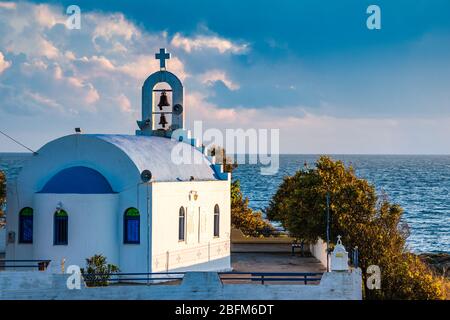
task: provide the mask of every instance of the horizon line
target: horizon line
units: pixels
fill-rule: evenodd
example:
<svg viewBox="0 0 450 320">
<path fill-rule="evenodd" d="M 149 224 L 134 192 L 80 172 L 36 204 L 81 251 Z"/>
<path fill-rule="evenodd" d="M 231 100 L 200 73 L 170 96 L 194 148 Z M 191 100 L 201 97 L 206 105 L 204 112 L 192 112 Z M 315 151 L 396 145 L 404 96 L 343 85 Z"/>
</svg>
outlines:
<svg viewBox="0 0 450 320">
<path fill-rule="evenodd" d="M 325 152 L 323 153 L 278 153 L 278 155 L 289 155 L 312 156 L 320 156 L 324 155 L 337 156 L 450 156 L 450 153 L 329 153 Z M 227 152 L 227 156 L 236 156 L 241 155 L 248 156 L 271 155 L 275 155 L 276 153 L 272 154 L 256 153 L 234 153 L 228 154 Z M 0 154 L 28 154 L 32 155 L 32 152 L 12 151 L 0 151 Z"/>
</svg>

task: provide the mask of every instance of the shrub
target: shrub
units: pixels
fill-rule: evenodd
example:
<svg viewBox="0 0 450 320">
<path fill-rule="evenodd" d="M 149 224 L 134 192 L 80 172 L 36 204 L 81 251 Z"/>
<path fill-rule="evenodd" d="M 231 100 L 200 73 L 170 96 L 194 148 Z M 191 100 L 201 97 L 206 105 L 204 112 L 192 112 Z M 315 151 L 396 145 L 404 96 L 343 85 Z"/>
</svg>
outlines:
<svg viewBox="0 0 450 320">
<path fill-rule="evenodd" d="M 279 221 L 294 236 L 300 239 L 315 242 L 319 237 L 326 240 L 326 194 L 330 194 L 331 232 L 330 239 L 336 239 L 337 235 L 342 235 L 342 240 L 347 247 L 359 246 L 360 266 L 365 271 L 369 265 L 378 265 L 381 270 L 382 290 L 367 290 L 364 295 L 368 299 L 443 299 L 440 281 L 422 261 L 407 251 L 405 244 L 408 233 L 407 225 L 401 222 L 403 211 L 399 205 L 390 203 L 386 195 L 377 195 L 374 186 L 356 176 L 352 167 L 347 167 L 340 161 L 334 161 L 328 157 L 322 156 L 316 163 L 315 168 L 297 171 L 293 176 L 285 178 L 271 201 L 267 210 L 268 219 Z M 363 272 L 364 283 L 366 276 Z"/>
<path fill-rule="evenodd" d="M 107 286 L 111 275 L 113 273 L 119 272 L 119 268 L 112 264 L 108 264 L 106 257 L 100 254 L 95 255 L 86 259 L 86 269 L 82 268 L 81 269 L 82 274 L 84 278 L 85 282 L 88 287 L 101 286 Z"/>
<path fill-rule="evenodd" d="M 254 212 L 251 208 L 248 207 L 248 198 L 244 198 L 240 188 L 239 180 L 237 180 L 232 182 L 231 189 L 231 223 L 233 227 L 241 230 L 244 235 L 256 237 L 264 236 L 268 236 L 274 233 L 274 228 L 269 222 L 262 217 L 262 213 L 258 211 Z"/>
</svg>

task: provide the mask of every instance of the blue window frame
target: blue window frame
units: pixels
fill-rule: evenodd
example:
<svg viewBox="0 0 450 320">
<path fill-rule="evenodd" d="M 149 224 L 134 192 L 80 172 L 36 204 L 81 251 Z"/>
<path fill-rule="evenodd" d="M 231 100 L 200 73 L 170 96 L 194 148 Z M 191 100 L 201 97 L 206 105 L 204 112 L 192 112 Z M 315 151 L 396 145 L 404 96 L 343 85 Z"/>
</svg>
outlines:
<svg viewBox="0 0 450 320">
<path fill-rule="evenodd" d="M 179 212 L 179 232 L 179 241 L 184 241 L 185 239 L 185 221 L 186 223 L 185 215 L 185 211 L 183 207 L 180 207 Z"/>
<path fill-rule="evenodd" d="M 68 215 L 66 211 L 61 209 L 62 210 L 57 210 L 54 215 L 54 245 L 67 245 L 68 243 Z"/>
<path fill-rule="evenodd" d="M 125 211 L 124 218 L 124 244 L 140 244 L 140 215 L 138 209 L 134 208 L 129 208 Z"/>
<path fill-rule="evenodd" d="M 220 210 L 218 204 L 216 204 L 214 208 L 214 237 L 219 237 L 220 232 L 219 228 L 220 222 Z"/>
<path fill-rule="evenodd" d="M 20 211 L 19 216 L 19 243 L 32 243 L 33 241 L 33 209 L 29 207 L 25 207 Z"/>
</svg>

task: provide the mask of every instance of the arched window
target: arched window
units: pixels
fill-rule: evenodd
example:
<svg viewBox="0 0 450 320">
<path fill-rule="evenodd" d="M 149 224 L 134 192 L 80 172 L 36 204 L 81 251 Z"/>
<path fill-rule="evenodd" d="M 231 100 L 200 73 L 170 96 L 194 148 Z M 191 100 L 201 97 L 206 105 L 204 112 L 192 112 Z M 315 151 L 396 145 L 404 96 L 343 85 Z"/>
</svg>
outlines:
<svg viewBox="0 0 450 320">
<path fill-rule="evenodd" d="M 57 210 L 54 214 L 54 245 L 67 245 L 68 243 L 68 215 L 66 211 L 61 209 L 62 210 Z"/>
<path fill-rule="evenodd" d="M 140 214 L 138 209 L 134 208 L 129 208 L 125 211 L 124 218 L 124 244 L 140 244 Z"/>
<path fill-rule="evenodd" d="M 19 243 L 32 243 L 33 241 L 33 209 L 29 207 L 25 207 L 20 211 L 19 216 Z"/>
<path fill-rule="evenodd" d="M 185 239 L 185 221 L 186 223 L 185 215 L 185 211 L 183 207 L 180 207 L 179 212 L 179 227 L 178 231 L 179 241 L 184 241 Z"/>
<path fill-rule="evenodd" d="M 214 237 L 219 237 L 219 232 L 220 214 L 219 206 L 216 204 L 214 208 Z"/>
</svg>

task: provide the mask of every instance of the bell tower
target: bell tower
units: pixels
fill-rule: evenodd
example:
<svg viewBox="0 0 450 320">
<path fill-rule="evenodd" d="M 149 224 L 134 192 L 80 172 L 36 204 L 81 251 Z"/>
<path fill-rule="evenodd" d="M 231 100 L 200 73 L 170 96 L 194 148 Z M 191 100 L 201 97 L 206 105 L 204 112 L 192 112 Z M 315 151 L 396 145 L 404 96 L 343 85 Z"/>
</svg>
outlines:
<svg viewBox="0 0 450 320">
<path fill-rule="evenodd" d="M 145 81 L 142 87 L 142 119 L 137 121 L 140 130 L 136 130 L 136 135 L 154 135 L 170 137 L 173 131 L 180 129 L 184 129 L 185 124 L 184 107 L 184 89 L 182 83 L 178 77 L 172 73 L 166 70 L 166 60 L 170 59 L 170 53 L 167 53 L 165 48 L 161 48 L 159 52 L 155 54 L 155 58 L 160 60 L 160 70 L 150 75 Z M 159 84 L 169 87 L 159 88 Z"/>
</svg>

